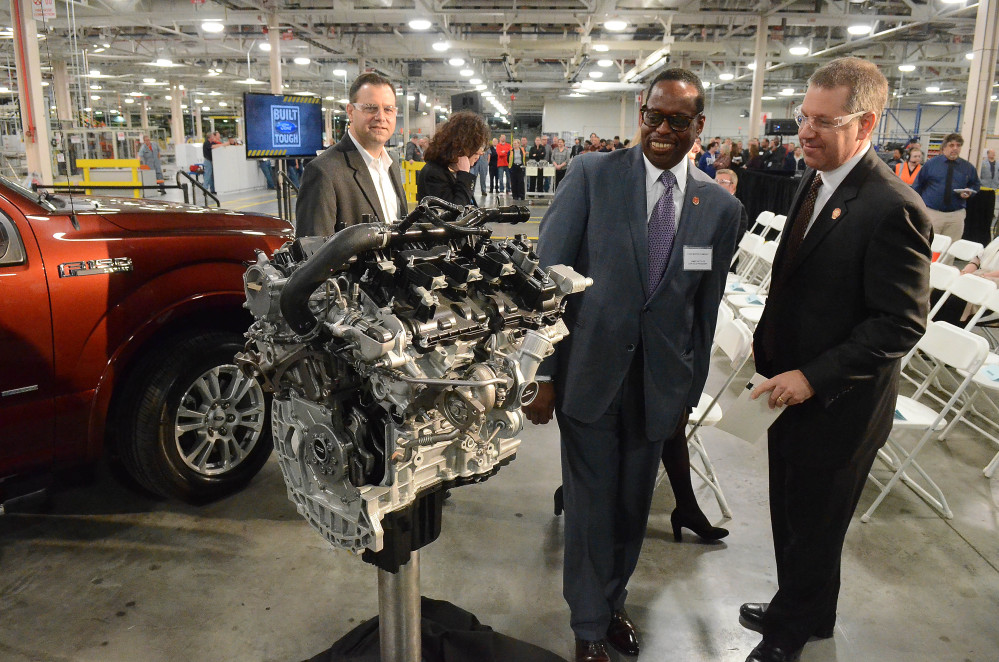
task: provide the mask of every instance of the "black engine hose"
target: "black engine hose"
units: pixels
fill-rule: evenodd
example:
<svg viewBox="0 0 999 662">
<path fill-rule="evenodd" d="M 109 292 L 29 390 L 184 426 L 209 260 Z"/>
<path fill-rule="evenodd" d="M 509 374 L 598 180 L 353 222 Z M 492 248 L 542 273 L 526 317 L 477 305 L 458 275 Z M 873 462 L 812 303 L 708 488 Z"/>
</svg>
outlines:
<svg viewBox="0 0 999 662">
<path fill-rule="evenodd" d="M 282 313 L 293 331 L 300 336 L 308 335 L 316 327 L 318 320 L 309 308 L 308 302 L 314 291 L 325 282 L 332 272 L 345 264 L 354 256 L 365 251 L 385 247 L 391 238 L 391 233 L 382 224 L 359 224 L 346 227 L 332 237 L 309 259 L 290 276 L 281 294 L 280 305 Z"/>
</svg>

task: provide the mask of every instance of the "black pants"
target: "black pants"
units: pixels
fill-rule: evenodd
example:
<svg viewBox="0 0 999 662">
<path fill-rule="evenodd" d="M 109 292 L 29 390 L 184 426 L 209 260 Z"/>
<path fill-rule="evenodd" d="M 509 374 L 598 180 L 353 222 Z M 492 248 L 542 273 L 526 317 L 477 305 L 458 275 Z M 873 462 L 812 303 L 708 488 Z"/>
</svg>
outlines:
<svg viewBox="0 0 999 662">
<path fill-rule="evenodd" d="M 560 183 L 564 177 L 566 172 L 565 168 L 561 169 L 557 169 L 555 175 L 554 187 L 556 191 Z"/>
<path fill-rule="evenodd" d="M 525 171 L 523 165 L 512 165 L 510 168 L 510 175 L 512 191 L 512 195 L 515 200 L 522 200 L 526 198 L 525 189 Z"/>
<path fill-rule="evenodd" d="M 497 190 L 498 168 L 496 165 L 489 164 L 489 192 L 491 193 Z"/>
<path fill-rule="evenodd" d="M 770 443 L 769 459 L 771 517 L 779 588 L 764 615 L 764 638 L 775 645 L 794 650 L 804 645 L 813 632 L 834 627 L 840 584 L 840 565 L 845 536 L 877 453 L 876 447 L 852 464 L 840 468 L 804 467 L 789 463 L 776 449 L 778 444 Z"/>
</svg>

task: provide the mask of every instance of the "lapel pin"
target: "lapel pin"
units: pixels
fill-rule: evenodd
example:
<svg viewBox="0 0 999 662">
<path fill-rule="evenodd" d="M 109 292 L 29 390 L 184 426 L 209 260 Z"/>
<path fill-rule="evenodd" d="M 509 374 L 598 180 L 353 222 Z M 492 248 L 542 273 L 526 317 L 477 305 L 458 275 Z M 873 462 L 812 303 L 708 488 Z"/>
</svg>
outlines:
<svg viewBox="0 0 999 662">
<path fill-rule="evenodd" d="M 699 205 L 699 197 L 695 196 L 692 199 L 692 204 L 696 206 L 697 205 Z"/>
<path fill-rule="evenodd" d="M 832 212 L 831 217 L 834 221 L 840 217 L 841 213 L 841 209 L 840 208 L 835 208 Z"/>
</svg>

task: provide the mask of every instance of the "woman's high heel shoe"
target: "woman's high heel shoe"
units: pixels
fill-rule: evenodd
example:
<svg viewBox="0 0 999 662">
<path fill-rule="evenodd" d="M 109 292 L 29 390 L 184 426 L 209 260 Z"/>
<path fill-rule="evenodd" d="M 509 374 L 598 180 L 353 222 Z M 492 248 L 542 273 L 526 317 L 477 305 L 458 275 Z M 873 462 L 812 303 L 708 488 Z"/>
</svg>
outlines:
<svg viewBox="0 0 999 662">
<path fill-rule="evenodd" d="M 730 532 L 724 528 L 712 526 L 703 513 L 699 512 L 694 517 L 683 512 L 675 508 L 670 517 L 675 542 L 682 542 L 682 528 L 686 528 L 692 531 L 702 539 L 710 541 L 716 541 L 727 536 Z"/>
</svg>

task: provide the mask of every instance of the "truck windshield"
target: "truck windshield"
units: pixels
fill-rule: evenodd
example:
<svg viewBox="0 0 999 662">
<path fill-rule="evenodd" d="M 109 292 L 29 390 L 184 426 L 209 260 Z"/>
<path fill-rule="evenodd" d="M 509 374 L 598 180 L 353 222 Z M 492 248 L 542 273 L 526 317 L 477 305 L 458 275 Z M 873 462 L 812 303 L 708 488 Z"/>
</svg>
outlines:
<svg viewBox="0 0 999 662">
<path fill-rule="evenodd" d="M 43 196 L 12 181 L 4 177 L 0 176 L 0 184 L 7 189 L 16 193 L 26 198 L 50 211 L 55 211 L 56 207 Z"/>
</svg>

